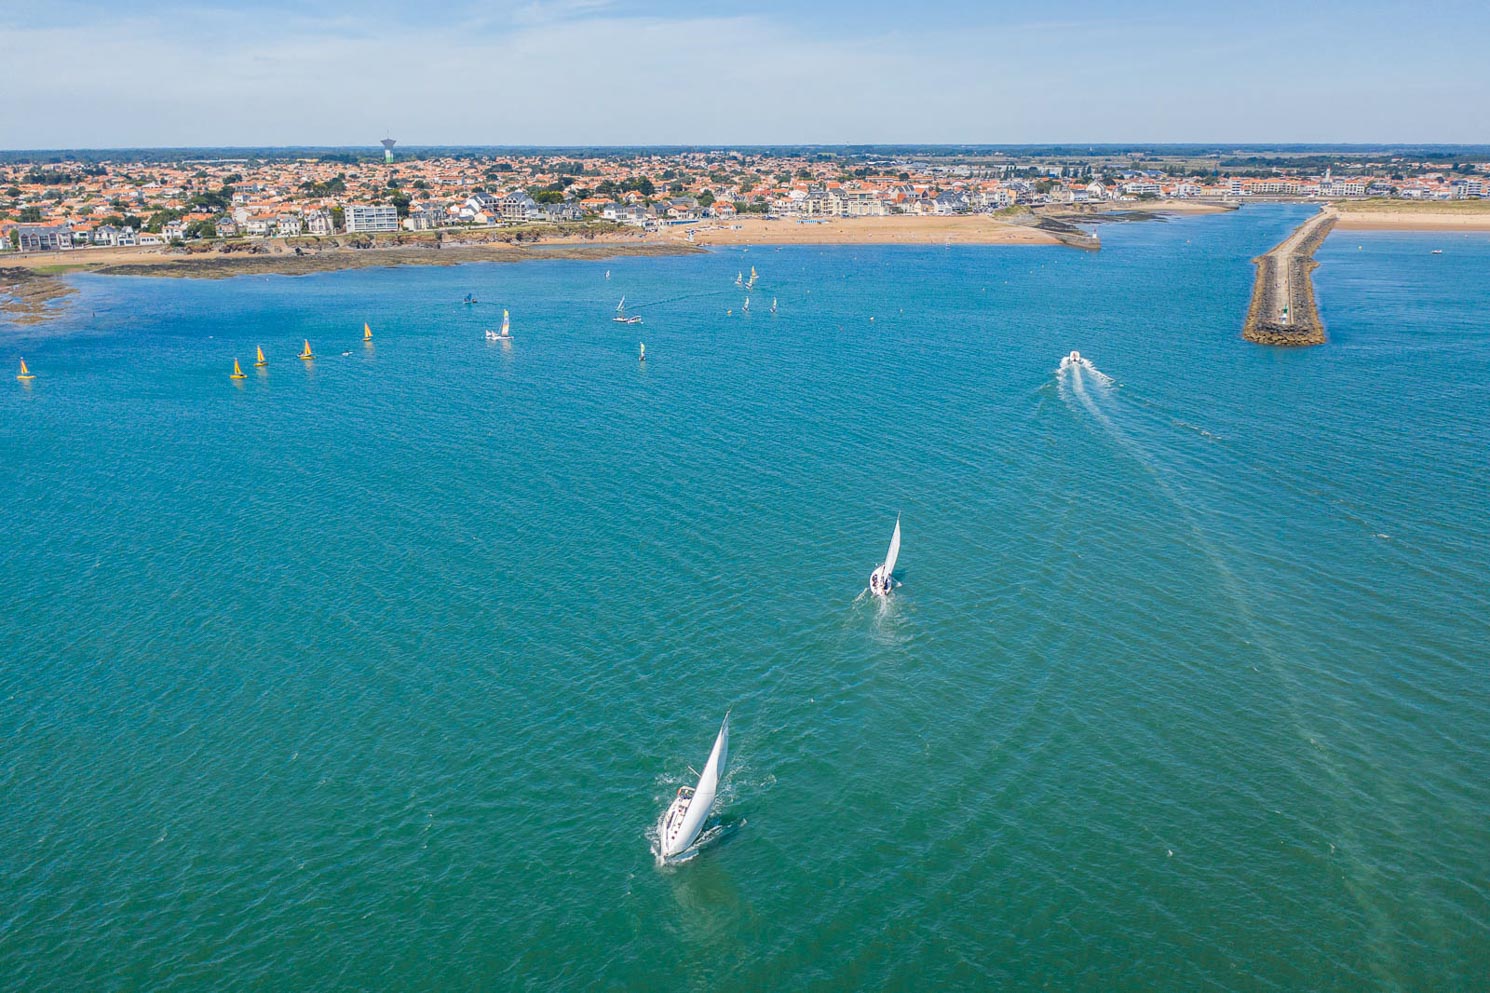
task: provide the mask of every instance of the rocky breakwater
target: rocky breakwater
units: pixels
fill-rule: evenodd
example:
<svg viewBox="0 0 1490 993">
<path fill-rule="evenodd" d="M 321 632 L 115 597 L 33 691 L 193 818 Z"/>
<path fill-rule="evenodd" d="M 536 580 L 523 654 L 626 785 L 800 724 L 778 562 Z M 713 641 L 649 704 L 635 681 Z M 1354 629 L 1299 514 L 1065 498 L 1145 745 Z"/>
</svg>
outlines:
<svg viewBox="0 0 1490 993">
<path fill-rule="evenodd" d="M 1253 260 L 1257 268 L 1253 294 L 1243 333 L 1244 338 L 1258 344 L 1284 346 L 1322 345 L 1327 339 L 1315 302 L 1311 273 L 1318 264 L 1312 257 L 1336 222 L 1335 215 L 1321 213 L 1308 219 L 1278 246 Z"/>
</svg>

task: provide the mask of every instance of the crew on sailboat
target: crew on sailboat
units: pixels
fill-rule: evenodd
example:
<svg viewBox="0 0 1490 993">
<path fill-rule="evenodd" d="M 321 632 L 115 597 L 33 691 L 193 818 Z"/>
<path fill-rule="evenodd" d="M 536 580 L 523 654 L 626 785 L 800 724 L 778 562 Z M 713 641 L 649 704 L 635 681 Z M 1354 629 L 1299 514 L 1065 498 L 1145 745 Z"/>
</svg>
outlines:
<svg viewBox="0 0 1490 993">
<path fill-rule="evenodd" d="M 876 596 L 885 597 L 893 590 L 896 584 L 893 575 L 901 543 L 901 531 L 899 514 L 885 561 L 872 572 L 870 579 L 870 590 Z"/>
</svg>

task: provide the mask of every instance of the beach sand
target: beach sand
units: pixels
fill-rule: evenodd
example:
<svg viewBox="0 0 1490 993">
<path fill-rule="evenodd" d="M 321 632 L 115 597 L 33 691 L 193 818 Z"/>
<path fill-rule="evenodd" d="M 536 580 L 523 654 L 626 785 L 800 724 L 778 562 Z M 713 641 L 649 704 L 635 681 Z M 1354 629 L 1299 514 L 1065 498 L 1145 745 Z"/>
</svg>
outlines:
<svg viewBox="0 0 1490 993">
<path fill-rule="evenodd" d="M 762 217 L 748 216 L 665 229 L 659 234 L 667 238 L 686 241 L 688 231 L 694 231 L 694 245 L 763 245 L 830 244 L 840 245 L 905 244 L 1053 245 L 1063 243 L 1053 234 L 1028 225 L 1012 223 L 986 215 L 937 216 L 892 215 L 882 217 L 836 218 L 806 224 L 795 219 L 768 220 Z"/>
<path fill-rule="evenodd" d="M 1490 231 L 1490 200 L 1472 200 L 1418 203 L 1404 201 L 1373 201 L 1334 203 L 1326 210 L 1338 217 L 1337 227 L 1342 230 L 1468 231 Z"/>
</svg>

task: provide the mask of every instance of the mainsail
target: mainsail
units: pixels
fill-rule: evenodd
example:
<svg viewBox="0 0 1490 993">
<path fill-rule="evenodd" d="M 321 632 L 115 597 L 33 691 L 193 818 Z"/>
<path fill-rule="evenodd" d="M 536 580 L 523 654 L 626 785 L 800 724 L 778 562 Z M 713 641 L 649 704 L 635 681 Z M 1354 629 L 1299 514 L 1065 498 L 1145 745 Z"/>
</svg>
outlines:
<svg viewBox="0 0 1490 993">
<path fill-rule="evenodd" d="M 686 850 L 696 839 L 713 806 L 717 793 L 718 785 L 727 764 L 729 732 L 729 717 L 727 713 L 708 760 L 685 810 L 671 819 L 665 819 L 660 839 L 661 850 L 664 857 L 672 857 Z"/>
<path fill-rule="evenodd" d="M 897 514 L 897 521 L 884 565 L 884 575 L 887 583 L 894 570 L 901 543 L 901 535 L 900 518 Z"/>
</svg>

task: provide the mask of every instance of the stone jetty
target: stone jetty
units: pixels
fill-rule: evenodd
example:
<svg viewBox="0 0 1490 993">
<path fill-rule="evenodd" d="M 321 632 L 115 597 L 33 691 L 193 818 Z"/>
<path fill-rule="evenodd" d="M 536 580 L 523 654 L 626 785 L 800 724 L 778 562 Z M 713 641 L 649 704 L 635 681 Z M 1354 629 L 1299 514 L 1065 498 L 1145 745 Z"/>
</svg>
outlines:
<svg viewBox="0 0 1490 993">
<path fill-rule="evenodd" d="M 1264 345 L 1297 346 L 1323 344 L 1326 340 L 1314 297 L 1311 273 L 1318 264 L 1312 256 L 1337 221 L 1333 214 L 1320 213 L 1309 218 L 1278 246 L 1253 260 L 1256 267 L 1254 290 L 1243 333 L 1247 340 Z"/>
</svg>

